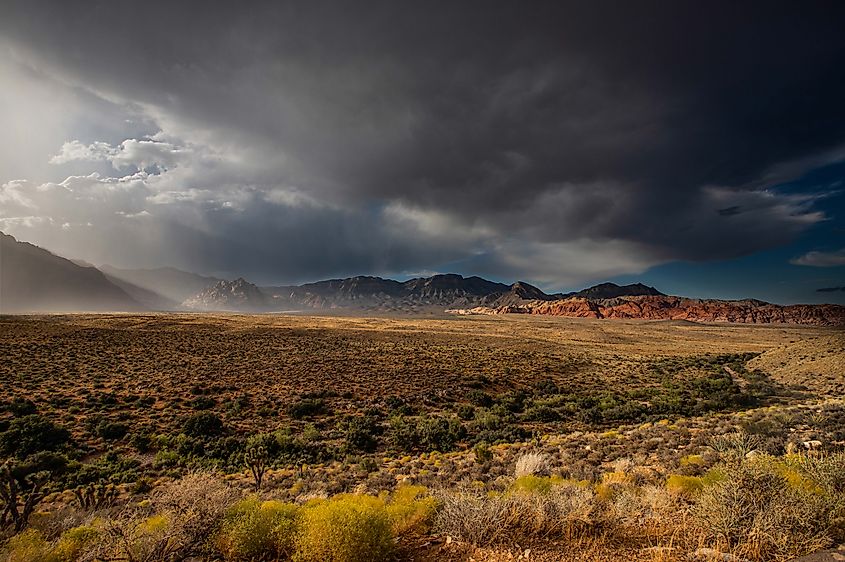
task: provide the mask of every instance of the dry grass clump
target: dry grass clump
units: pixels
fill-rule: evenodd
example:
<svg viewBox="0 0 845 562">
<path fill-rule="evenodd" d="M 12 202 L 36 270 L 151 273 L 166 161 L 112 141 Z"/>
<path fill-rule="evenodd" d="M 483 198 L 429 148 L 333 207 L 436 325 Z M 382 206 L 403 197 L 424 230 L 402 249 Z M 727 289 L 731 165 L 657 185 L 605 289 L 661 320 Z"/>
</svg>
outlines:
<svg viewBox="0 0 845 562">
<path fill-rule="evenodd" d="M 544 486 L 536 486 L 533 490 L 519 487 L 508 493 L 491 495 L 472 490 L 444 491 L 437 495 L 440 504 L 435 521 L 435 531 L 478 545 L 485 545 L 514 542 L 527 538 L 555 536 L 572 536 L 583 532 L 597 522 L 594 494 L 591 488 L 576 483 L 560 482 Z"/>
<path fill-rule="evenodd" d="M 213 475 L 204 473 L 193 473 L 164 487 L 155 493 L 150 501 L 136 508 L 129 508 L 117 517 L 104 523 L 104 528 L 93 548 L 84 553 L 79 559 L 84 561 L 122 559 L 140 562 L 188 558 L 201 555 L 209 550 L 209 541 L 219 526 L 227 510 L 237 499 L 237 493 Z"/>
<path fill-rule="evenodd" d="M 824 548 L 845 537 L 845 496 L 840 478 L 845 468 L 845 455 L 838 454 L 822 459 L 809 457 L 793 458 L 777 458 L 762 454 L 742 462 L 725 465 L 719 480 L 703 488 L 694 501 L 693 514 L 712 542 L 742 557 L 757 560 L 785 560 Z"/>
<path fill-rule="evenodd" d="M 539 475 L 547 473 L 549 468 L 549 460 L 547 456 L 541 453 L 527 453 L 521 456 L 516 460 L 514 473 L 517 478 L 522 476 L 531 475 Z"/>
</svg>

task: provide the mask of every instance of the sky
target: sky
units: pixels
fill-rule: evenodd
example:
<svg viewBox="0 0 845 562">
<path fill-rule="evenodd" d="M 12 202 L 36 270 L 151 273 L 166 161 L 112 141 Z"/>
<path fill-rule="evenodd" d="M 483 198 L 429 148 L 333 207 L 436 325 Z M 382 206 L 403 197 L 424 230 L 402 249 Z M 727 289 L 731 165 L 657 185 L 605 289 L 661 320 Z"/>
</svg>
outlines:
<svg viewBox="0 0 845 562">
<path fill-rule="evenodd" d="M 817 291 L 845 286 L 845 3 L 750 2 L 388 2 L 165 2 L 4 0 L 0 6 L 0 230 L 68 257 L 121 267 L 169 266 L 266 284 L 284 284 L 363 274 L 400 278 L 450 271 L 504 281 L 525 280 L 549 291 L 577 289 L 601 281 L 648 282 L 667 293 L 716 298 L 757 298 L 774 302 L 845 302 L 845 291 Z"/>
</svg>

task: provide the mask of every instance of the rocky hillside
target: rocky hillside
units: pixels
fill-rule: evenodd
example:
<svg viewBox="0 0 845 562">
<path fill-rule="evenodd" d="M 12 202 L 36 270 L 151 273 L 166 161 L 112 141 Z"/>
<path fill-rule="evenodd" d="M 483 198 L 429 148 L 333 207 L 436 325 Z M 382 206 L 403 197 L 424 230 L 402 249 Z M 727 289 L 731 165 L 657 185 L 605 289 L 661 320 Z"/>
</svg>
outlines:
<svg viewBox="0 0 845 562">
<path fill-rule="evenodd" d="M 232 311 L 255 312 L 268 310 L 272 305 L 272 300 L 255 285 L 241 278 L 231 281 L 221 281 L 183 302 L 182 306 L 187 309 L 203 311 Z"/>
<path fill-rule="evenodd" d="M 14 237 L 0 233 L 0 312 L 5 313 L 61 311 L 137 311 L 146 308 L 119 287 L 109 281 L 98 269 L 79 265 L 32 244 L 17 241 Z"/>
<path fill-rule="evenodd" d="M 460 314 L 497 314 L 516 313 L 591 318 L 665 320 L 684 320 L 698 322 L 766 323 L 840 326 L 845 324 L 845 307 L 837 305 L 796 305 L 782 306 L 755 300 L 728 301 L 724 300 L 706 300 L 663 295 L 659 296 L 627 296 L 610 299 L 589 299 L 576 297 L 550 301 L 530 301 L 515 305 L 477 307 L 469 310 L 461 309 L 451 311 Z"/>
</svg>

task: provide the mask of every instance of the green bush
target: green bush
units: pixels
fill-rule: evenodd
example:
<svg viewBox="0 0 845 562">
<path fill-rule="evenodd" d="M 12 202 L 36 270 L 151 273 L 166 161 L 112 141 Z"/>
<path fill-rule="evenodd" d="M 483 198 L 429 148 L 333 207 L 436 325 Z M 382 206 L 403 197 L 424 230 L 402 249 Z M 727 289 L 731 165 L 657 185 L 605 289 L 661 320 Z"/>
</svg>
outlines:
<svg viewBox="0 0 845 562">
<path fill-rule="evenodd" d="M 704 488 L 704 483 L 701 477 L 693 476 L 688 476 L 676 474 L 672 474 L 668 476 L 666 484 L 667 489 L 672 492 L 684 496 L 693 496 Z"/>
<path fill-rule="evenodd" d="M 466 396 L 469 402 L 476 406 L 483 407 L 488 407 L 492 406 L 493 402 L 493 398 L 488 394 L 481 390 L 475 389 L 469 391 Z"/>
<path fill-rule="evenodd" d="M 13 419 L 10 423 L 8 429 L 0 434 L 0 455 L 7 456 L 15 456 L 22 458 L 40 451 L 53 451 L 58 449 L 69 441 L 70 435 L 68 431 L 36 413 Z"/>
<path fill-rule="evenodd" d="M 426 532 L 430 530 L 436 510 L 437 504 L 435 498 L 431 497 L 425 487 L 403 485 L 396 488 L 389 498 L 386 507 L 387 513 L 390 520 L 394 534 L 402 535 L 411 531 Z"/>
<path fill-rule="evenodd" d="M 209 412 L 201 412 L 190 416 L 186 419 L 183 425 L 183 430 L 186 435 L 194 437 L 202 437 L 218 435 L 222 433 L 223 429 L 223 423 L 219 416 Z"/>
<path fill-rule="evenodd" d="M 390 419 L 387 440 L 390 447 L 401 452 L 409 452 L 413 451 L 417 448 L 418 443 L 415 424 L 412 419 L 399 415 Z"/>
<path fill-rule="evenodd" d="M 292 418 L 299 419 L 310 417 L 326 413 L 327 409 L 325 401 L 320 399 L 303 399 L 288 406 L 288 413 Z"/>
<path fill-rule="evenodd" d="M 195 410 L 207 410 L 213 408 L 217 402 L 214 398 L 205 396 L 201 396 L 194 399 L 190 402 L 190 406 Z"/>
<path fill-rule="evenodd" d="M 416 426 L 416 430 L 420 447 L 425 451 L 437 451 L 444 452 L 451 451 L 455 446 L 458 441 L 464 437 L 465 431 L 461 423 L 457 419 L 438 416 L 427 416 L 419 419 Z"/>
<path fill-rule="evenodd" d="M 111 422 L 103 421 L 98 424 L 96 430 L 97 435 L 107 440 L 118 440 L 123 438 L 128 432 L 129 428 L 126 424 L 118 422 Z"/>
<path fill-rule="evenodd" d="M 527 474 L 519 477 L 511 484 L 510 492 L 533 494 L 546 494 L 552 489 L 552 482 L 550 478 Z"/>
<path fill-rule="evenodd" d="M 378 445 L 377 435 L 381 431 L 375 419 L 364 416 L 353 416 L 346 419 L 343 426 L 345 445 L 346 449 L 351 452 L 371 452 L 375 451 Z"/>
<path fill-rule="evenodd" d="M 151 436 L 147 433 L 133 433 L 130 437 L 129 442 L 130 446 L 134 448 L 140 453 L 146 453 L 150 451 L 152 444 L 152 440 Z"/>
<path fill-rule="evenodd" d="M 35 414 L 37 410 L 36 404 L 33 401 L 19 397 L 15 397 L 9 404 L 7 407 L 8 411 L 12 413 L 16 417 L 22 417 L 28 415 Z"/>
<path fill-rule="evenodd" d="M 456 414 L 459 419 L 466 421 L 473 419 L 475 415 L 475 407 L 467 404 L 462 404 L 457 407 Z"/>
<path fill-rule="evenodd" d="M 541 404 L 537 404 L 528 408 L 523 415 L 526 421 L 552 422 L 560 419 L 558 412 L 554 409 L 546 405 Z"/>
<path fill-rule="evenodd" d="M 445 452 L 453 450 L 457 442 L 465 437 L 466 431 L 458 419 L 441 416 L 424 416 L 414 420 L 402 416 L 398 416 L 391 419 L 387 439 L 390 446 L 399 451 L 408 452 L 420 450 L 428 452 L 435 451 Z"/>
<path fill-rule="evenodd" d="M 301 520 L 301 528 L 296 541 L 297 549 L 293 559 L 298 562 L 357 562 L 365 560 L 375 562 L 390 559 L 394 549 L 391 519 L 387 511 L 383 500 L 371 496 L 341 495 L 328 500 L 317 501 L 307 505 L 302 509 Z"/>
<path fill-rule="evenodd" d="M 488 444 L 484 442 L 479 442 L 473 447 L 473 451 L 475 459 L 477 463 L 482 464 L 491 461 L 493 457 L 493 453 L 490 449 Z"/>
</svg>

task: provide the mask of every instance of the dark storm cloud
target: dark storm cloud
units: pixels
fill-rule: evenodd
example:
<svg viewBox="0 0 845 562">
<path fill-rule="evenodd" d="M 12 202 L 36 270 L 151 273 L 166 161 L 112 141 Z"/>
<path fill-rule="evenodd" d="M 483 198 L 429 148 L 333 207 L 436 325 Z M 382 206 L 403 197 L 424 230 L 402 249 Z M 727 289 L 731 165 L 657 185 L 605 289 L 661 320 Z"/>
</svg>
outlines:
<svg viewBox="0 0 845 562">
<path fill-rule="evenodd" d="M 243 205 L 240 215 L 213 216 L 216 244 L 195 242 L 208 267 L 259 270 L 263 262 L 272 274 L 297 268 L 317 276 L 337 271 L 436 267 L 445 260 L 465 258 L 497 267 L 504 252 L 527 245 L 608 243 L 610 261 L 627 252 L 638 252 L 642 266 L 666 259 L 711 259 L 735 256 L 786 242 L 823 216 L 812 208 L 816 198 L 779 195 L 768 187 L 805 171 L 808 165 L 840 158 L 845 139 L 845 41 L 842 33 L 845 11 L 843 3 L 715 2 L 461 2 L 214 3 L 210 2 L 20 2 L 0 7 L 0 30 L 19 57 L 70 83 L 83 86 L 111 100 L 137 107 L 173 136 L 224 151 L 237 146 L 246 164 L 219 185 L 200 176 L 204 189 L 230 188 L 239 172 L 250 190 L 292 185 L 328 207 L 306 212 L 261 205 Z M 244 248 L 263 240 L 247 259 Z"/>
</svg>

